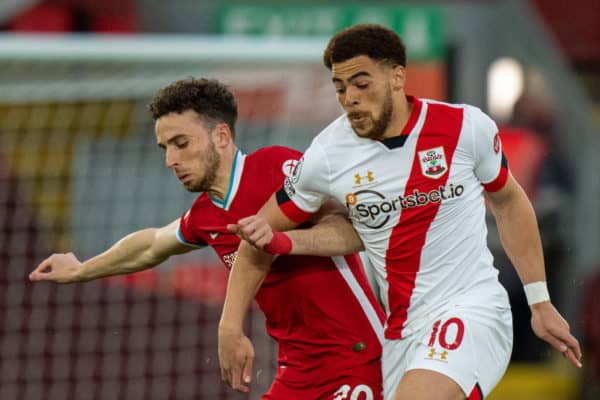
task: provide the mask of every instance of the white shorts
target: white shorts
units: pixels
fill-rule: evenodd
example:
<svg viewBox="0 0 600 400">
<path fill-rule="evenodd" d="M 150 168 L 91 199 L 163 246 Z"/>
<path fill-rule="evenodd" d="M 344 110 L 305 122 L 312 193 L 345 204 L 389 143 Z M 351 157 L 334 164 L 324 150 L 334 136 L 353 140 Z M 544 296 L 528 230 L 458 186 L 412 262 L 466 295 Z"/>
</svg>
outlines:
<svg viewBox="0 0 600 400">
<path fill-rule="evenodd" d="M 513 341 L 512 316 L 509 306 L 486 305 L 482 300 L 476 301 L 457 302 L 453 307 L 449 306 L 437 317 L 425 325 L 425 327 L 406 338 L 397 340 L 386 340 L 383 347 L 382 368 L 384 383 L 384 399 L 391 399 L 402 377 L 406 371 L 414 369 L 432 370 L 448 376 L 460 386 L 467 397 L 474 391 L 479 391 L 481 399 L 488 395 L 504 374 L 509 363 Z"/>
</svg>

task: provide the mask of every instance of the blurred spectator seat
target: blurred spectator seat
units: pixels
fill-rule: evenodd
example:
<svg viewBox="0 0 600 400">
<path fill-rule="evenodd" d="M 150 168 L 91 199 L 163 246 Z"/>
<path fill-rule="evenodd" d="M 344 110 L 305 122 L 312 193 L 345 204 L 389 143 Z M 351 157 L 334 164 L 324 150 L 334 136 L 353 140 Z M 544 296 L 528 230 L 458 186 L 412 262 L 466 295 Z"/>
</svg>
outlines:
<svg viewBox="0 0 600 400">
<path fill-rule="evenodd" d="M 101 2 L 88 0 L 57 0 L 55 1 L 43 1 L 36 4 L 14 17 L 8 24 L 8 29 L 12 31 L 37 32 L 71 32 L 126 33 L 136 31 L 138 25 L 134 2 L 130 0 L 105 0 Z"/>
<path fill-rule="evenodd" d="M 22 13 L 14 17 L 9 24 L 9 30 L 14 31 L 37 32 L 67 32 L 72 30 L 74 26 L 73 16 L 69 7 L 63 4 L 48 4 L 42 3 L 33 6 Z"/>
</svg>

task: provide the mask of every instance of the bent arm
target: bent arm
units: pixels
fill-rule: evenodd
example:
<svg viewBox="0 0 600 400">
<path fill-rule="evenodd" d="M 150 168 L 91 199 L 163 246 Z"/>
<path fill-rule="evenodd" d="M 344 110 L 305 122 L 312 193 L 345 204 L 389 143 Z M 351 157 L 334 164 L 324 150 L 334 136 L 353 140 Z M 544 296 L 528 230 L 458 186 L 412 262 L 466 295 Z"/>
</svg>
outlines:
<svg viewBox="0 0 600 400">
<path fill-rule="evenodd" d="M 246 311 L 249 307 L 251 302 L 270 270 L 270 266 L 273 260 L 273 256 L 266 253 L 251 246 L 248 242 L 241 241 L 236 258 L 230 273 L 224 305 L 219 328 L 228 331 L 242 332 L 242 327 L 243 321 Z"/>
<path fill-rule="evenodd" d="M 157 265 L 172 255 L 183 253 L 194 249 L 179 242 L 176 235 L 180 220 L 176 220 L 162 228 L 149 228 L 134 232 L 124 237 L 103 253 L 95 256 L 84 262 L 80 262 L 72 253 L 64 254 L 54 254 L 42 262 L 30 275 L 31 281 L 38 281 L 45 280 L 63 283 L 82 281 L 86 281 L 109 276 L 137 272 Z"/>
<path fill-rule="evenodd" d="M 285 232 L 292 242 L 292 246 L 290 254 L 299 255 L 334 256 L 344 255 L 364 250 L 364 246 L 357 232 L 356 232 L 347 216 L 347 209 L 336 200 L 331 199 L 323 205 L 314 219 L 315 225 L 307 229 L 296 229 Z"/>
<path fill-rule="evenodd" d="M 234 389 L 243 392 L 248 392 L 248 385 L 251 381 L 254 356 L 254 351 L 248 339 L 243 333 L 243 323 L 247 309 L 262 283 L 269 272 L 273 256 L 257 249 L 245 241 L 241 241 L 236 258 L 230 273 L 226 295 L 218 330 L 218 350 L 222 379 Z M 296 223 L 288 219 L 280 210 L 274 196 L 261 208 L 261 214 L 272 224 L 282 229 L 295 227 Z M 243 230 L 247 228 L 253 230 L 252 224 L 246 225 L 241 224 L 228 227 L 244 238 Z"/>
<path fill-rule="evenodd" d="M 242 240 L 240 244 L 237 255 L 230 274 L 226 296 L 220 324 L 220 327 L 241 331 L 243 320 L 247 309 L 263 281 L 269 272 L 273 257 L 266 253 L 253 247 L 249 242 Z M 280 210 L 274 194 L 261 209 L 259 213 L 264 220 L 272 226 L 281 229 L 293 229 L 297 224 L 285 216 Z M 240 236 L 244 237 L 255 228 L 253 224 L 242 225 L 237 225 L 237 232 Z"/>
<path fill-rule="evenodd" d="M 237 234 L 245 241 L 257 248 L 263 249 L 274 254 L 312 255 L 317 256 L 333 256 L 344 255 L 360 251 L 364 249 L 363 243 L 347 217 L 347 209 L 335 199 L 330 199 L 324 203 L 320 209 L 309 219 L 316 224 L 307 229 L 285 230 L 297 224 L 283 215 L 278 208 L 276 212 L 265 208 L 256 215 L 241 219 L 237 225 L 229 225 L 229 229 Z M 275 202 L 273 207 L 278 207 Z M 285 231 L 284 236 L 280 231 Z"/>
</svg>

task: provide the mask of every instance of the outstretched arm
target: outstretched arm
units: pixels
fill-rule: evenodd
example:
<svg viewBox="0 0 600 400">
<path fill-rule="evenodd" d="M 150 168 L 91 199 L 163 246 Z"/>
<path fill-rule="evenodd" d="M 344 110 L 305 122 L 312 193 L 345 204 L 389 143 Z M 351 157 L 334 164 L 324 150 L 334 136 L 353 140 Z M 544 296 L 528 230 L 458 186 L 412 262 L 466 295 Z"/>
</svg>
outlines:
<svg viewBox="0 0 600 400">
<path fill-rule="evenodd" d="M 194 249 L 179 242 L 176 235 L 180 220 L 176 220 L 162 228 L 150 228 L 134 232 L 123 238 L 106 251 L 84 262 L 80 262 L 73 253 L 60 253 L 52 255 L 40 263 L 29 275 L 30 281 L 50 281 L 60 283 L 68 283 L 82 281 L 86 281 L 109 276 L 137 272 L 157 265 L 172 255 L 183 253 Z"/>
<path fill-rule="evenodd" d="M 506 252 L 525 287 L 532 315 L 532 328 L 536 335 L 549 343 L 557 349 L 575 365 L 581 367 L 581 351 L 577 339 L 570 333 L 568 324 L 551 303 L 545 285 L 546 277 L 541 242 L 534 210 L 524 191 L 510 174 L 504 187 L 497 192 L 486 192 L 486 196 L 496 220 L 501 241 Z"/>
</svg>

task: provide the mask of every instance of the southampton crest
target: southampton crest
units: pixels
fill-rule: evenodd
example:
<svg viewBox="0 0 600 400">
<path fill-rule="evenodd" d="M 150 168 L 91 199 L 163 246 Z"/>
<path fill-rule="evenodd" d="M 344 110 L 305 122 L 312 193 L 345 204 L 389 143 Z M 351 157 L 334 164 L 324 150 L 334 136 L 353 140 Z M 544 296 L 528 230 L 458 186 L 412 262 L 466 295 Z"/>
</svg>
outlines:
<svg viewBox="0 0 600 400">
<path fill-rule="evenodd" d="M 423 174 L 428 177 L 437 179 L 443 176 L 447 172 L 448 168 L 443 147 L 442 146 L 418 152 L 419 158 L 420 163 Z"/>
</svg>

